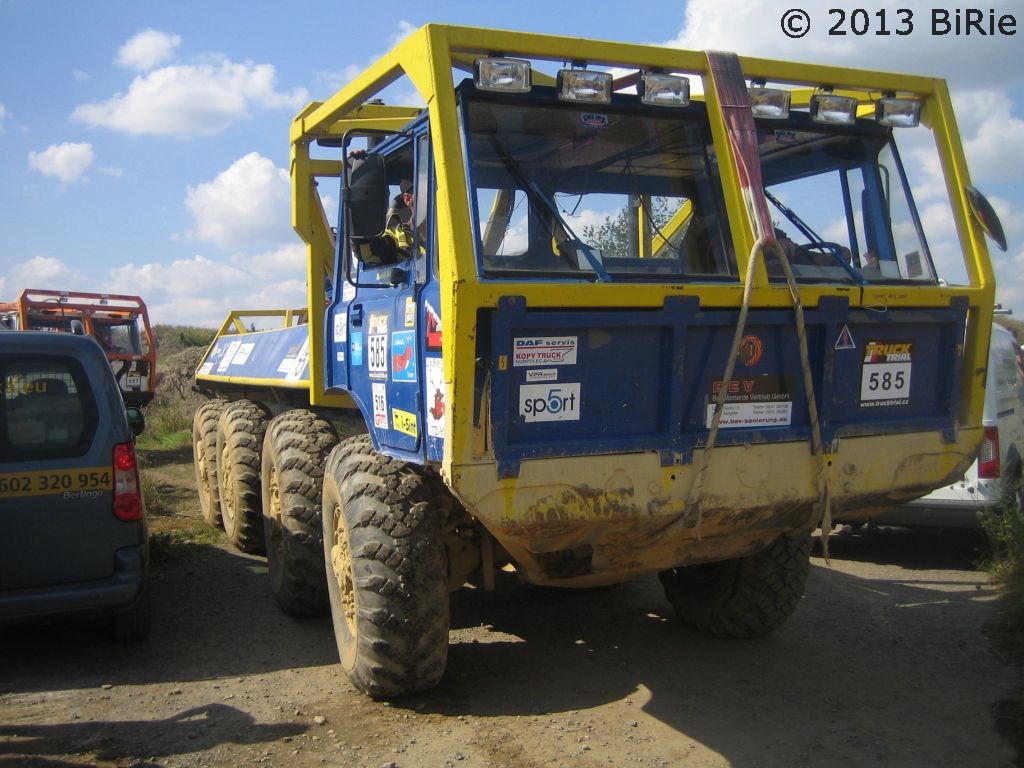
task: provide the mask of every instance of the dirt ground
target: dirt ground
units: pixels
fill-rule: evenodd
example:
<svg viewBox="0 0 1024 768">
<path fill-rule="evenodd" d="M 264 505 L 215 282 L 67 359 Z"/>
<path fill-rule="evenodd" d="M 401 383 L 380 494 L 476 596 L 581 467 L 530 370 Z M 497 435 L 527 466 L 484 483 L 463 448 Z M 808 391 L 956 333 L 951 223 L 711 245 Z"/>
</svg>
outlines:
<svg viewBox="0 0 1024 768">
<path fill-rule="evenodd" d="M 1020 683 L 1019 671 L 999 655 L 983 631 L 996 610 L 996 592 L 974 564 L 977 541 L 950 533 L 882 529 L 863 533 L 833 533 L 830 566 L 816 553 L 804 601 L 786 625 L 765 640 L 724 642 L 690 632 L 677 623 L 654 577 L 607 589 L 569 592 L 503 585 L 496 595 L 466 590 L 453 595 L 451 646 L 446 676 L 433 692 L 392 703 L 376 703 L 359 694 L 340 671 L 329 620 L 291 620 L 272 604 L 265 561 L 232 551 L 219 540 L 160 547 L 155 572 L 152 639 L 136 647 L 112 644 L 99 624 L 65 623 L 8 628 L 0 636 L 0 768 L 265 766 L 399 768 L 663 766 L 1017 766 L 1006 702 Z M 195 526 L 200 516 L 191 485 L 191 461 L 187 450 L 167 453 L 152 471 L 171 512 L 152 519 L 156 531 Z"/>
</svg>

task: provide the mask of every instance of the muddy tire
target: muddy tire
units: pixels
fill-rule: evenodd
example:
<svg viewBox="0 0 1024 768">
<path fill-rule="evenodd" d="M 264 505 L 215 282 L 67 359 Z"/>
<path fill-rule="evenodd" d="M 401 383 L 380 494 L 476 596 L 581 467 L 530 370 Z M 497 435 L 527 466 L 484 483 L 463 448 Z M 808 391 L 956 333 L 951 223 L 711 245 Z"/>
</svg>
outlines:
<svg viewBox="0 0 1024 768">
<path fill-rule="evenodd" d="M 221 527 L 221 517 L 217 482 L 216 461 L 217 454 L 216 445 L 217 422 L 227 402 L 220 400 L 211 400 L 200 405 L 195 412 L 192 427 L 192 444 L 195 475 L 202 516 L 206 522 L 215 527 Z"/>
<path fill-rule="evenodd" d="M 323 485 L 323 533 L 330 605 L 341 665 L 353 683 L 363 692 L 376 699 L 396 697 L 435 687 L 443 674 L 447 659 L 449 627 L 449 601 L 445 555 L 439 523 L 426 477 L 415 466 L 376 454 L 367 435 L 346 438 L 330 453 Z"/>
<path fill-rule="evenodd" d="M 253 401 L 239 400 L 227 404 L 219 418 L 216 436 L 217 478 L 222 523 L 228 539 L 235 547 L 246 553 L 259 554 L 264 553 L 263 524 L 261 506 L 261 456 L 267 421 L 266 413 Z"/>
<path fill-rule="evenodd" d="M 670 569 L 659 574 L 666 595 L 682 622 L 706 633 L 723 638 L 752 638 L 764 636 L 779 627 L 799 604 L 810 568 L 811 536 L 802 534 L 780 537 L 764 550 L 747 557 L 716 563 Z"/>
<path fill-rule="evenodd" d="M 321 516 L 323 475 L 327 457 L 338 439 L 330 423 L 306 410 L 291 410 L 276 417 L 269 423 L 263 446 L 261 476 L 264 536 L 272 593 L 280 608 L 289 615 L 298 616 L 324 615 L 328 608 Z"/>
</svg>

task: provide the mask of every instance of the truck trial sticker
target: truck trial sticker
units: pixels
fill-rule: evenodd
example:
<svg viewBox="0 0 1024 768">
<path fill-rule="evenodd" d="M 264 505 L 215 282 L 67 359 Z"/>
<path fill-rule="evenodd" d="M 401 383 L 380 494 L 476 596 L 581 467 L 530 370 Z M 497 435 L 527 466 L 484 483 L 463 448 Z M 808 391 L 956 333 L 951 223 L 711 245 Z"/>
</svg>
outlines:
<svg viewBox="0 0 1024 768">
<path fill-rule="evenodd" d="M 101 494 L 112 489 L 112 474 L 111 467 L 101 467 L 65 469 L 54 471 L 41 471 L 0 473 L 0 499 L 61 494 L 69 498 L 82 498 L 83 492 Z M 77 494 L 72 497 L 67 494 Z"/>
<path fill-rule="evenodd" d="M 395 331 L 391 337 L 391 354 L 392 380 L 396 382 L 417 382 L 416 365 L 413 356 L 415 345 L 415 331 Z"/>
<path fill-rule="evenodd" d="M 415 438 L 418 437 L 418 422 L 416 414 L 392 407 L 392 418 L 393 428 L 397 431 L 401 432 Z"/>
<path fill-rule="evenodd" d="M 861 408 L 878 407 L 908 406 L 910 402 L 910 388 L 911 382 L 913 343 L 908 340 L 868 341 L 865 346 L 861 379 L 860 404 Z"/>
<path fill-rule="evenodd" d="M 430 437 L 443 438 L 447 417 L 447 388 L 444 380 L 442 359 L 438 357 L 427 357 L 425 361 L 426 375 L 426 393 L 428 405 L 427 414 L 427 433 Z"/>
<path fill-rule="evenodd" d="M 526 422 L 576 421 L 580 421 L 580 383 L 564 383 L 560 384 L 530 384 L 520 386 L 519 415 Z"/>
<path fill-rule="evenodd" d="M 577 356 L 578 336 L 563 336 L 559 337 L 545 336 L 543 337 L 518 337 L 514 339 L 513 346 L 514 351 L 513 360 L 513 367 L 548 365 L 573 365 L 577 363 Z"/>
</svg>

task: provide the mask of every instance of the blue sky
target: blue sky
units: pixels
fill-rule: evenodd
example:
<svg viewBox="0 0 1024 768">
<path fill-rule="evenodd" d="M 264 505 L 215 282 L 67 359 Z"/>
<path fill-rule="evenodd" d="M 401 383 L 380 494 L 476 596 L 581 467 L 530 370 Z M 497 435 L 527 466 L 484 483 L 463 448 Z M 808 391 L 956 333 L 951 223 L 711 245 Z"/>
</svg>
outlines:
<svg viewBox="0 0 1024 768">
<path fill-rule="evenodd" d="M 950 82 L 974 183 L 990 197 L 1002 217 L 1011 245 L 1006 254 L 993 250 L 1000 302 L 1024 318 L 1024 74 L 1019 65 L 1024 39 L 1024 1 L 998 0 L 983 8 L 1016 18 L 1016 35 L 934 35 L 930 10 L 947 9 L 952 20 L 959 5 L 945 0 L 877 0 L 869 9 L 872 24 L 884 10 L 891 30 L 899 26 L 898 7 L 914 10 L 914 29 L 908 36 L 829 36 L 836 0 L 800 0 L 812 21 L 810 34 L 796 41 L 783 35 L 779 17 L 790 5 L 761 0 L 699 0 L 600 5 L 587 1 L 487 3 L 452 0 L 428 11 L 425 4 L 390 5 L 311 0 L 300 4 L 179 0 L 172 3 L 114 0 L 0 0 L 0 210 L 0 300 L 10 300 L 24 287 L 138 293 L 146 299 L 154 322 L 214 326 L 232 309 L 302 305 L 305 275 L 302 245 L 289 226 L 288 131 L 291 118 L 306 102 L 325 99 L 408 31 L 430 21 L 695 48 L 720 48 L 747 54 L 940 76 Z"/>
</svg>

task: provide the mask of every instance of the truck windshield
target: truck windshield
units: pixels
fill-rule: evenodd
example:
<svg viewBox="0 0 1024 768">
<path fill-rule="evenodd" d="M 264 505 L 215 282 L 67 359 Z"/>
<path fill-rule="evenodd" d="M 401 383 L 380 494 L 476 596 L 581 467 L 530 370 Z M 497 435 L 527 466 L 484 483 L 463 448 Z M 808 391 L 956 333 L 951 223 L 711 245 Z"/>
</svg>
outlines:
<svg viewBox="0 0 1024 768">
<path fill-rule="evenodd" d="M 717 170 L 717 160 L 704 105 L 698 101 L 683 109 L 644 108 L 625 98 L 600 107 L 537 98 L 537 87 L 529 97 L 498 97 L 465 89 L 462 99 L 476 224 L 479 269 L 484 276 L 629 282 L 739 280 Z M 888 130 L 867 119 L 841 129 L 812 123 L 808 115 L 798 113 L 786 121 L 763 121 L 758 128 L 764 179 L 779 239 L 800 281 L 858 283 L 900 280 L 935 281 L 935 275 L 907 183 Z M 770 259 L 767 264 L 771 279 L 782 279 L 781 267 Z"/>
</svg>

